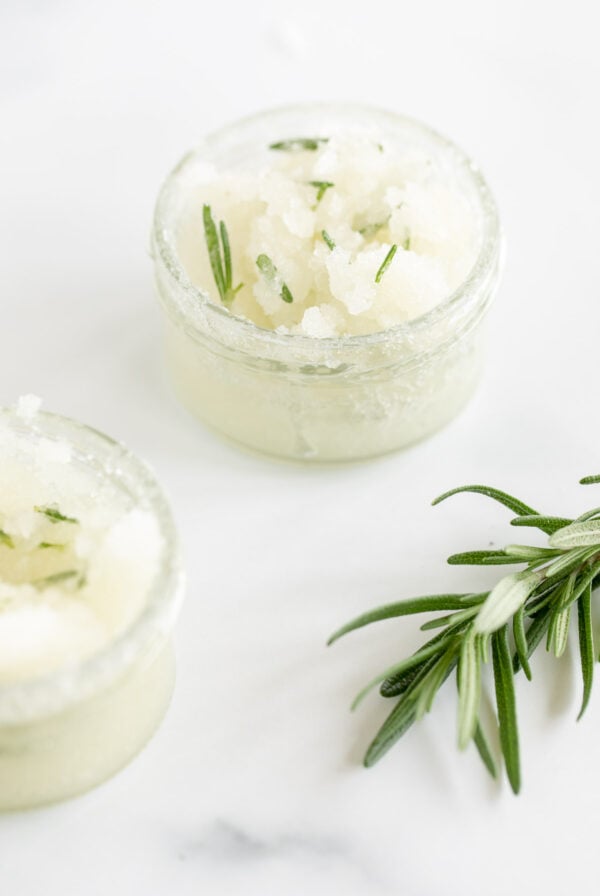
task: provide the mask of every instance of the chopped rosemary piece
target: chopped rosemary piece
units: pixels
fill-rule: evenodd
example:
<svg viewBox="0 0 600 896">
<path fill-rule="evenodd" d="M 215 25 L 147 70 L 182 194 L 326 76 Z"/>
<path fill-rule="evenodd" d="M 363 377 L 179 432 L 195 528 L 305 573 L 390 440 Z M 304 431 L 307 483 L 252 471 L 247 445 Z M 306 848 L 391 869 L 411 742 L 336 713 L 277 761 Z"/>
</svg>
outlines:
<svg viewBox="0 0 600 896">
<path fill-rule="evenodd" d="M 398 248 L 397 244 L 391 245 L 391 247 L 376 274 L 375 279 L 375 283 L 380 283 L 383 276 L 390 265 Z"/>
<path fill-rule="evenodd" d="M 314 180 L 308 181 L 309 185 L 317 189 L 316 200 L 318 204 L 325 194 L 328 189 L 333 187 L 336 185 L 332 182 Z"/>
<path fill-rule="evenodd" d="M 549 547 L 510 545 L 502 550 L 470 551 L 450 556 L 449 562 L 474 564 L 521 563 L 525 569 L 500 578 L 489 591 L 477 594 L 445 594 L 408 599 L 370 610 L 337 630 L 328 642 L 376 621 L 423 612 L 440 611 L 447 613 L 426 622 L 421 629 L 440 628 L 439 634 L 373 680 L 372 684 L 381 682 L 380 692 L 383 697 L 398 697 L 398 701 L 368 749 L 364 761 L 366 766 L 372 766 L 433 704 L 436 694 L 455 668 L 458 687 L 458 719 L 459 747 L 464 748 L 473 740 L 488 771 L 495 776 L 495 765 L 479 718 L 483 667 L 491 662 L 497 709 L 497 734 L 511 787 L 516 794 L 520 788 L 520 765 L 514 677 L 521 668 L 530 680 L 529 658 L 546 634 L 547 647 L 559 659 L 564 653 L 570 628 L 577 617 L 583 693 L 579 719 L 589 703 L 596 653 L 591 612 L 591 595 L 600 585 L 600 507 L 574 520 L 542 514 L 507 493 L 486 486 L 470 485 L 448 491 L 434 501 L 434 505 L 459 492 L 484 494 L 518 515 L 512 524 L 534 526 L 549 537 Z M 514 653 L 509 652 L 509 629 L 513 629 Z M 586 477 L 582 483 L 600 482 L 600 477 Z"/>
<path fill-rule="evenodd" d="M 53 549 L 62 551 L 66 548 L 66 544 L 62 543 L 55 543 L 47 542 L 43 541 L 38 544 L 38 549 Z"/>
<path fill-rule="evenodd" d="M 328 142 L 329 138 L 316 137 L 312 138 L 296 138 L 279 141 L 269 145 L 269 149 L 273 150 L 290 152 L 301 151 L 316 151 L 322 145 Z"/>
<path fill-rule="evenodd" d="M 79 520 L 75 518 L 64 515 L 56 505 L 51 505 L 47 506 L 35 506 L 34 510 L 43 515 L 53 524 L 63 522 L 71 524 L 79 524 Z"/>
<path fill-rule="evenodd" d="M 358 231 L 366 240 L 376 235 L 382 228 L 386 227 L 389 222 L 390 215 L 385 220 L 377 222 L 370 223 L 362 227 Z"/>
<path fill-rule="evenodd" d="M 14 549 L 14 542 L 11 536 L 0 528 L 0 545 L 3 545 L 11 549 Z"/>
<path fill-rule="evenodd" d="M 405 239 L 402 245 L 404 250 L 409 251 L 411 247 L 411 239 L 410 234 L 408 234 Z"/>
<path fill-rule="evenodd" d="M 225 304 L 231 303 L 243 285 L 241 282 L 233 289 L 233 277 L 230 244 L 226 224 L 221 220 L 218 229 L 213 218 L 210 206 L 205 204 L 203 208 L 203 220 L 205 237 L 209 259 L 214 279 L 221 301 Z"/>
<path fill-rule="evenodd" d="M 259 269 L 267 281 L 279 287 L 279 293 L 282 300 L 288 304 L 293 302 L 293 296 L 287 285 L 281 281 L 276 267 L 270 257 L 265 254 L 260 254 L 256 260 L 256 264 Z"/>
<path fill-rule="evenodd" d="M 335 249 L 336 245 L 334 241 L 331 237 L 326 230 L 322 230 L 321 234 L 324 241 L 332 252 Z"/>
<path fill-rule="evenodd" d="M 40 579 L 34 580 L 31 584 L 35 587 L 41 589 L 63 583 L 63 582 L 74 579 L 81 576 L 80 571 L 71 569 L 66 571 L 58 572 Z M 82 587 L 81 586 L 78 582 L 78 587 Z"/>
</svg>

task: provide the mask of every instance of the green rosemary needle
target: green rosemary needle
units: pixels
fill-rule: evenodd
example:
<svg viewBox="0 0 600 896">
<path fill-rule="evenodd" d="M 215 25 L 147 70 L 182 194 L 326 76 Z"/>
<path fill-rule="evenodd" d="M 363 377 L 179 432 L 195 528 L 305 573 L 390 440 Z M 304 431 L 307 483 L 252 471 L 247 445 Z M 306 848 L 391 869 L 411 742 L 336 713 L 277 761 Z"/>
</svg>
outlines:
<svg viewBox="0 0 600 896">
<path fill-rule="evenodd" d="M 4 545 L 6 548 L 14 549 L 14 542 L 11 536 L 0 528 L 0 545 Z"/>
<path fill-rule="evenodd" d="M 398 244 L 394 244 L 390 248 L 376 274 L 375 281 L 378 285 L 380 283 L 383 276 L 389 267 L 395 255 L 398 248 Z"/>
<path fill-rule="evenodd" d="M 267 281 L 276 285 L 279 289 L 279 293 L 282 300 L 287 303 L 293 303 L 293 296 L 287 285 L 280 279 L 278 270 L 268 255 L 264 254 L 260 254 L 256 260 L 256 264 L 259 269 Z"/>
<path fill-rule="evenodd" d="M 82 587 L 83 580 L 81 577 L 81 573 L 76 570 L 72 569 L 55 573 L 39 579 L 34 580 L 31 584 L 40 590 L 45 588 L 54 586 L 70 580 L 73 581 L 77 579 L 77 588 Z"/>
<path fill-rule="evenodd" d="M 34 509 L 37 513 L 44 515 L 51 523 L 56 524 L 62 522 L 72 524 L 79 524 L 79 520 L 75 518 L 67 516 L 61 512 L 56 505 L 49 505 L 47 506 L 35 506 Z"/>
<path fill-rule="evenodd" d="M 337 247 L 334 241 L 331 237 L 326 230 L 322 230 L 321 234 L 324 241 L 330 250 L 332 251 Z"/>
<path fill-rule="evenodd" d="M 269 144 L 269 149 L 279 151 L 293 152 L 300 151 L 316 151 L 322 145 L 328 142 L 329 138 L 317 137 L 309 138 L 296 138 L 283 140 Z"/>
<path fill-rule="evenodd" d="M 319 203 L 325 194 L 327 190 L 335 186 L 333 182 L 314 180 L 308 182 L 310 186 L 314 187 L 317 191 L 316 198 L 317 203 Z"/>
<path fill-rule="evenodd" d="M 365 239 L 369 239 L 376 235 L 380 230 L 388 225 L 390 219 L 389 215 L 385 220 L 369 223 L 358 229 L 358 231 Z"/>
<path fill-rule="evenodd" d="M 205 204 L 203 208 L 203 220 L 205 237 L 209 259 L 215 283 L 222 302 L 227 305 L 231 303 L 243 285 L 241 282 L 233 289 L 233 275 L 230 243 L 227 229 L 225 223 L 221 221 L 218 228 L 213 218 L 210 206 Z"/>
<path fill-rule="evenodd" d="M 559 658 L 564 654 L 570 629 L 577 618 L 583 693 L 578 719 L 583 715 L 590 698 L 596 654 L 591 615 L 592 592 L 600 585 L 600 507 L 572 519 L 542 514 L 508 493 L 483 485 L 470 485 L 453 489 L 433 501 L 434 505 L 462 491 L 484 495 L 502 504 L 516 515 L 511 525 L 537 528 L 548 537 L 548 547 L 510 544 L 502 550 L 476 550 L 450 556 L 450 564 L 488 565 L 511 564 L 524 566 L 522 570 L 502 577 L 487 592 L 431 595 L 396 602 L 370 610 L 338 629 L 329 640 L 329 645 L 347 633 L 380 620 L 432 611 L 445 613 L 423 624 L 422 629 L 439 629 L 438 633 L 412 654 L 377 676 L 357 697 L 355 706 L 376 683 L 385 698 L 397 698 L 396 704 L 371 743 L 363 760 L 366 767 L 375 764 L 424 713 L 430 710 L 443 683 L 455 671 L 458 689 L 458 744 L 462 750 L 473 740 L 486 769 L 495 777 L 496 765 L 479 715 L 484 670 L 491 660 L 497 715 L 497 734 L 512 790 L 518 794 L 521 780 L 519 738 L 513 677 L 522 669 L 527 679 L 531 679 L 529 659 L 545 635 L 546 649 Z M 600 475 L 581 479 L 582 484 L 600 483 Z"/>
</svg>

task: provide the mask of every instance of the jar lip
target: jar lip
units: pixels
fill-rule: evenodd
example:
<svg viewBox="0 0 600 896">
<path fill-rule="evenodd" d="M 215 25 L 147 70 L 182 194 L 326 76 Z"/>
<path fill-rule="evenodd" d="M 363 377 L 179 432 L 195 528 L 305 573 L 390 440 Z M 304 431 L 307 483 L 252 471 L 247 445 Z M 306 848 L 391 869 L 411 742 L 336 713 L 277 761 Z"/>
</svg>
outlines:
<svg viewBox="0 0 600 896">
<path fill-rule="evenodd" d="M 493 195 L 479 168 L 460 147 L 434 129 L 414 118 L 369 105 L 346 102 L 315 102 L 278 106 L 244 117 L 205 136 L 198 146 L 183 157 L 163 182 L 155 207 L 152 232 L 153 253 L 157 252 L 169 275 L 183 291 L 207 315 L 223 320 L 232 331 L 258 340 L 269 346 L 303 350 L 321 346 L 326 351 L 373 347 L 397 340 L 410 339 L 417 334 L 434 327 L 456 309 L 460 309 L 478 290 L 497 264 L 501 249 L 502 236 L 497 208 Z M 179 179 L 189 165 L 202 158 L 204 149 L 218 144 L 237 132 L 290 114 L 323 114 L 328 112 L 352 114 L 359 122 L 406 126 L 423 136 L 443 150 L 451 152 L 456 162 L 456 168 L 465 170 L 473 185 L 481 217 L 481 243 L 477 257 L 468 275 L 452 293 L 424 314 L 388 328 L 365 334 L 328 337 L 314 337 L 303 334 L 283 333 L 262 327 L 247 318 L 236 315 L 224 306 L 215 304 L 208 293 L 191 281 L 177 253 L 166 236 L 169 199 L 177 191 Z M 187 324 L 194 326 L 188 315 L 184 315 Z"/>
<path fill-rule="evenodd" d="M 169 505 L 150 466 L 119 442 L 99 431 L 76 420 L 46 411 L 39 411 L 30 419 L 25 420 L 12 407 L 0 407 L 0 418 L 26 435 L 66 439 L 82 461 L 101 458 L 101 468 L 116 482 L 131 482 L 156 518 L 164 545 L 161 565 L 149 591 L 142 609 L 125 630 L 88 658 L 53 671 L 43 676 L 0 685 L 0 725 L 15 725 L 29 723 L 54 715 L 104 690 L 139 658 L 155 649 L 158 642 L 171 631 L 179 611 L 183 594 L 183 580 L 178 537 Z"/>
</svg>

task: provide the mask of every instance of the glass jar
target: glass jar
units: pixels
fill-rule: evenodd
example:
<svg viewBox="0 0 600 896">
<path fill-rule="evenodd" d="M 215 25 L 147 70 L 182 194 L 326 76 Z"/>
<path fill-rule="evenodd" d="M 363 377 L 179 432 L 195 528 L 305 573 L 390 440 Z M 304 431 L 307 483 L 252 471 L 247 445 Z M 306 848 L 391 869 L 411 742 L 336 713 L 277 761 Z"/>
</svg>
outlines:
<svg viewBox="0 0 600 896">
<path fill-rule="evenodd" d="M 179 398 L 195 415 L 221 433 L 249 447 L 282 458 L 306 461 L 348 461 L 384 454 L 424 438 L 453 418 L 472 394 L 481 375 L 484 352 L 483 321 L 500 279 L 501 236 L 495 203 L 480 172 L 459 148 L 422 124 L 394 114 L 354 105 L 312 104 L 266 112 L 240 122 L 204 139 L 195 151 L 185 156 L 165 182 L 156 205 L 152 241 L 157 287 L 162 310 L 164 342 L 168 369 Z M 201 173 L 209 162 L 221 170 L 264 163 L 271 142 L 358 126 L 376 129 L 394 143 L 407 142 L 433 156 L 471 203 L 477 217 L 480 233 L 479 254 L 469 275 L 455 292 L 423 316 L 385 330 L 365 335 L 321 339 L 266 330 L 212 302 L 207 291 L 192 283 L 179 257 L 178 242 L 191 203 L 202 204 Z"/>
<path fill-rule="evenodd" d="M 182 596 L 183 583 L 177 538 L 170 510 L 150 469 L 120 444 L 102 434 L 72 420 L 41 412 L 28 422 L 10 409 L 0 409 L 1 420 L 13 432 L 35 441 L 45 439 L 70 443 L 73 463 L 100 481 L 107 481 L 124 496 L 129 506 L 143 509 L 155 515 L 164 545 L 159 571 L 140 613 L 124 631 L 92 656 L 72 666 L 64 667 L 44 677 L 0 685 L 0 811 L 23 809 L 62 800 L 89 789 L 115 773 L 139 751 L 156 729 L 168 706 L 174 682 L 172 632 Z"/>
</svg>

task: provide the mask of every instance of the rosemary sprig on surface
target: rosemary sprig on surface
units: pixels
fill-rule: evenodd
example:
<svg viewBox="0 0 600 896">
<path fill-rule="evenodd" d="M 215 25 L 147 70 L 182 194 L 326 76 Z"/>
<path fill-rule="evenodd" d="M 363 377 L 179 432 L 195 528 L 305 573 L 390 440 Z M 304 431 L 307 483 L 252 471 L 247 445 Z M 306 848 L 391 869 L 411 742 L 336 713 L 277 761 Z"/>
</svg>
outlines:
<svg viewBox="0 0 600 896">
<path fill-rule="evenodd" d="M 213 218 L 210 206 L 205 204 L 203 208 L 203 220 L 205 237 L 209 259 L 213 274 L 214 280 L 222 302 L 227 305 L 232 302 L 236 294 L 242 288 L 243 282 L 233 288 L 233 274 L 231 254 L 228 232 L 225 223 L 221 220 L 218 229 Z"/>
<path fill-rule="evenodd" d="M 264 254 L 260 254 L 256 260 L 256 264 L 259 269 L 267 281 L 274 284 L 278 287 L 280 297 L 285 303 L 293 303 L 293 297 L 291 292 L 285 282 L 281 281 L 278 270 L 268 255 Z"/>
<path fill-rule="evenodd" d="M 383 276 L 389 267 L 395 255 L 398 248 L 398 244 L 393 244 L 388 252 L 385 257 L 376 274 L 375 281 L 378 285 L 380 283 Z"/>
<path fill-rule="evenodd" d="M 590 698 L 596 654 L 591 619 L 591 594 L 600 584 L 600 507 L 572 519 L 541 514 L 515 497 L 488 486 L 470 485 L 451 490 L 433 501 L 434 505 L 460 492 L 479 493 L 498 501 L 516 515 L 511 525 L 537 528 L 548 536 L 548 547 L 512 544 L 501 550 L 481 550 L 455 554 L 448 559 L 450 564 L 487 565 L 511 564 L 525 566 L 521 571 L 502 577 L 491 590 L 481 593 L 441 594 L 412 598 L 373 609 L 348 623 L 331 635 L 330 644 L 345 634 L 380 620 L 432 611 L 444 613 L 421 626 L 422 630 L 436 629 L 438 633 L 408 658 L 385 670 L 358 695 L 354 706 L 378 683 L 381 696 L 399 699 L 367 750 L 363 764 L 373 766 L 423 714 L 430 710 L 443 683 L 455 671 L 458 688 L 458 744 L 462 750 L 473 740 L 488 771 L 496 777 L 496 765 L 479 717 L 483 668 L 491 661 L 497 711 L 497 732 L 510 784 L 516 794 L 520 788 L 520 761 L 514 678 L 521 668 L 530 681 L 529 659 L 545 635 L 546 649 L 559 658 L 564 652 L 573 619 L 576 615 L 584 692 L 578 719 L 583 715 Z M 600 483 L 600 475 L 582 478 L 581 484 Z"/>
<path fill-rule="evenodd" d="M 269 145 L 269 149 L 279 151 L 295 152 L 298 151 L 316 151 L 322 145 L 328 142 L 329 138 L 317 137 L 312 137 L 308 138 L 298 138 L 288 139 L 276 142 Z"/>
</svg>

